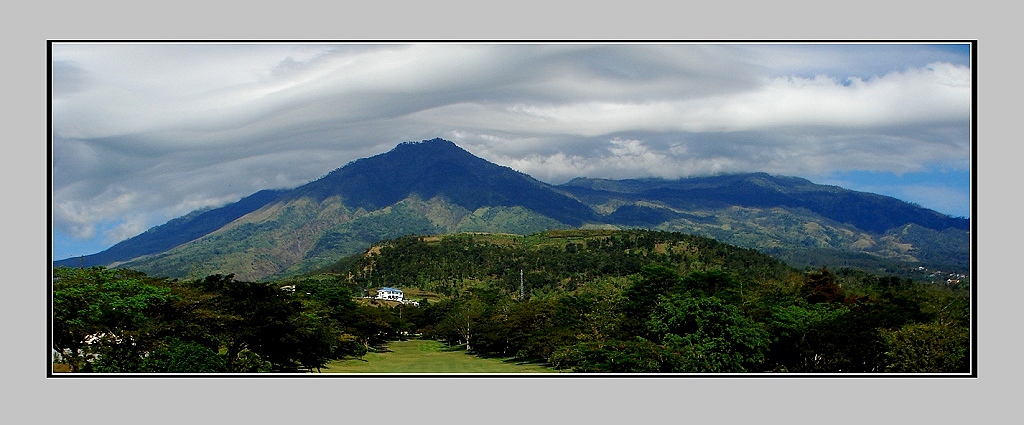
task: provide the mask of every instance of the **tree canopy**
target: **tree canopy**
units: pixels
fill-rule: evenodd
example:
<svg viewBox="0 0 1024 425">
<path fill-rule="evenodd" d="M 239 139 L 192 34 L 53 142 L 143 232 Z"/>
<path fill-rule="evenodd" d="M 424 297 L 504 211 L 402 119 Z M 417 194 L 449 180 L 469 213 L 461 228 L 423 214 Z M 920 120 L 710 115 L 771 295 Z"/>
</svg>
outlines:
<svg viewBox="0 0 1024 425">
<path fill-rule="evenodd" d="M 165 279 L 126 269 L 57 267 L 53 273 L 53 349 L 56 360 L 76 372 L 111 373 L 251 373 L 319 370 L 333 360 L 360 357 L 397 339 L 417 337 L 442 341 L 475 355 L 533 361 L 576 373 L 959 373 L 970 371 L 970 292 L 965 286 L 946 286 L 844 269 L 794 269 L 759 253 L 681 234 L 643 231 L 559 231 L 536 235 L 454 235 L 446 237 L 402 237 L 380 245 L 362 256 L 339 262 L 335 269 L 269 282 L 240 281 L 227 274 L 188 280 Z M 397 286 L 422 297 L 417 305 L 362 298 L 380 286 Z"/>
</svg>

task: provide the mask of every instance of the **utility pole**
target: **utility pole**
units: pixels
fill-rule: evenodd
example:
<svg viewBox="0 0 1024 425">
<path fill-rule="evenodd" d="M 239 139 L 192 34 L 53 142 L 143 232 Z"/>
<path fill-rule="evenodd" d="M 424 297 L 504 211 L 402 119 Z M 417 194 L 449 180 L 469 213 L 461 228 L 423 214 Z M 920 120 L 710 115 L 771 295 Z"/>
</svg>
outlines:
<svg viewBox="0 0 1024 425">
<path fill-rule="evenodd" d="M 524 299 L 525 294 L 524 293 L 523 269 L 521 267 L 520 274 L 520 281 L 519 296 L 520 300 Z"/>
</svg>

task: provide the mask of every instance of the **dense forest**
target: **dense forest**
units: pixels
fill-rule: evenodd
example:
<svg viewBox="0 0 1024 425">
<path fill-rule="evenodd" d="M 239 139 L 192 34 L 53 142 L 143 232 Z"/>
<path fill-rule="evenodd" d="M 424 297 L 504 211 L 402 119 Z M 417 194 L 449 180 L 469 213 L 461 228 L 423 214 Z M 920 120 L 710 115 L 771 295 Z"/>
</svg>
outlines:
<svg viewBox="0 0 1024 425">
<path fill-rule="evenodd" d="M 53 351 L 55 368 L 70 372 L 115 373 L 240 373 L 315 371 L 336 359 L 358 358 L 397 339 L 418 337 L 442 341 L 476 355 L 539 361 L 563 371 L 582 373 L 781 373 L 785 374 L 916 373 L 960 374 L 971 372 L 971 320 L 970 283 L 938 284 L 850 269 L 794 268 L 760 252 L 681 233 L 640 230 L 557 230 L 528 235 L 470 234 L 401 237 L 377 244 L 362 255 L 349 257 L 310 274 L 264 282 L 241 281 L 228 274 L 186 280 L 155 277 L 130 269 L 57 267 L 53 272 Z M 368 299 L 377 287 L 400 287 L 416 305 Z"/>
</svg>

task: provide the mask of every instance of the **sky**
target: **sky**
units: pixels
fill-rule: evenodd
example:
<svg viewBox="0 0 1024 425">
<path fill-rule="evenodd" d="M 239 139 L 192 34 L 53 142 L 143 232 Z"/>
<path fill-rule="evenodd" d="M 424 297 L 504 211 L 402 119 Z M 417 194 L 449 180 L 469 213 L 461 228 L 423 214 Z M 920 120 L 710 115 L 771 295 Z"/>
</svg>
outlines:
<svg viewBox="0 0 1024 425">
<path fill-rule="evenodd" d="M 759 171 L 896 197 L 952 216 L 971 217 L 973 75 L 969 43 L 859 43 L 525 42 L 298 43 L 294 42 L 72 42 L 51 43 L 51 211 L 54 260 L 94 253 L 196 209 L 221 206 L 263 189 L 298 187 L 354 160 L 383 153 L 402 142 L 444 138 L 480 157 L 556 185 L 577 177 L 615 178 L 655 177 L 670 178 Z"/>
</svg>

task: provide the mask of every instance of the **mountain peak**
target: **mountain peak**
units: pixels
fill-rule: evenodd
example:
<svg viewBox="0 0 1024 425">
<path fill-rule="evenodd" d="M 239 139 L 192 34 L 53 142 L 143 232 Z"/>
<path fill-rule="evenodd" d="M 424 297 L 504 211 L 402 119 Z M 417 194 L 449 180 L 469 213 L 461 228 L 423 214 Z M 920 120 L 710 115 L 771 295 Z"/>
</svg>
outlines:
<svg viewBox="0 0 1024 425">
<path fill-rule="evenodd" d="M 423 199 L 442 197 L 457 205 L 472 211 L 484 206 L 521 206 L 571 225 L 576 225 L 595 218 L 590 208 L 558 192 L 554 188 L 527 175 L 476 156 L 445 139 L 435 138 L 416 142 L 402 142 L 386 153 L 354 161 L 318 180 L 296 189 L 294 196 L 308 196 L 323 199 L 338 195 L 347 206 L 372 210 L 389 206 L 414 194 Z"/>
<path fill-rule="evenodd" d="M 459 148 L 454 142 L 445 139 L 439 138 L 435 138 L 433 139 L 417 141 L 408 141 L 399 143 L 394 149 L 397 149 L 409 147 L 452 147 Z"/>
<path fill-rule="evenodd" d="M 416 155 L 429 155 L 433 156 L 440 155 L 473 155 L 464 149 L 458 146 L 453 142 L 445 139 L 437 138 L 419 141 L 409 141 L 400 143 L 391 150 L 378 156 L 391 156 L 407 154 Z"/>
</svg>

